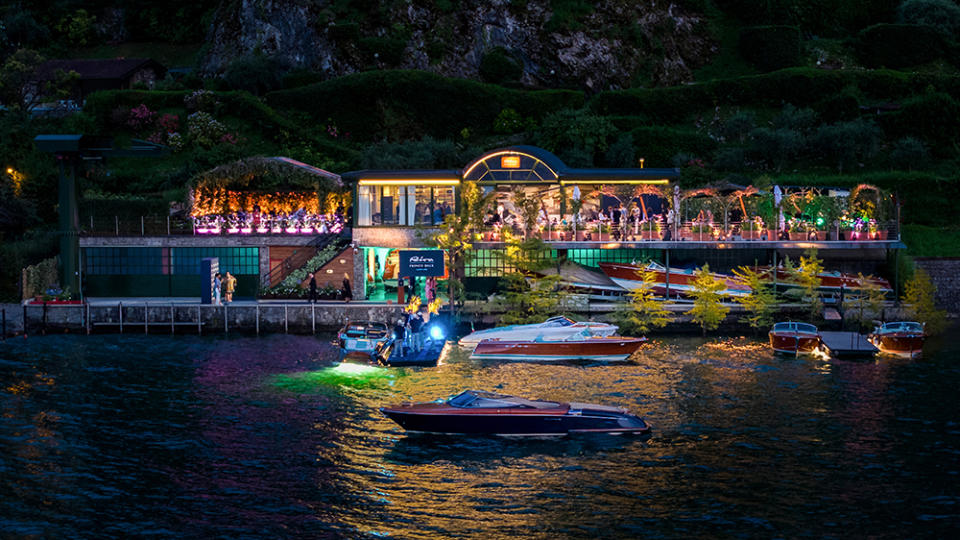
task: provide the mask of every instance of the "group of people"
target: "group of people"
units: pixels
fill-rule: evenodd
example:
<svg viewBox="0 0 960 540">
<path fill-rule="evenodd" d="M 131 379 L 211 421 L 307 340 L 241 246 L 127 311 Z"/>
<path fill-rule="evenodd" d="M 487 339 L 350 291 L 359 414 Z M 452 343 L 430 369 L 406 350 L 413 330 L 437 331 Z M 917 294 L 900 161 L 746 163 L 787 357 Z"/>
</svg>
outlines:
<svg viewBox="0 0 960 540">
<path fill-rule="evenodd" d="M 213 292 L 215 305 L 221 305 L 232 302 L 233 294 L 235 290 L 237 281 L 235 277 L 227 271 L 224 277 L 219 272 L 215 274 L 214 281 L 214 288 Z"/>
<path fill-rule="evenodd" d="M 303 208 L 291 213 L 279 213 L 274 210 L 262 213 L 256 205 L 251 212 L 239 211 L 224 215 L 214 214 L 194 217 L 195 231 L 203 233 L 237 232 L 250 233 L 256 232 L 260 234 L 271 233 L 298 232 L 296 233 L 313 232 L 320 234 L 337 233 L 341 232 L 344 226 L 344 219 L 341 212 L 330 214 L 316 214 L 308 212 Z"/>
<path fill-rule="evenodd" d="M 343 275 L 341 294 L 341 299 L 346 302 L 350 302 L 352 299 L 352 290 L 349 278 L 349 274 L 345 272 Z M 309 292 L 308 303 L 316 303 L 318 299 L 317 284 L 315 272 L 311 272 L 308 274 L 309 280 Z"/>
<path fill-rule="evenodd" d="M 408 350 L 415 353 L 423 350 L 427 338 L 426 331 L 427 324 L 430 319 L 430 313 L 426 306 L 422 306 L 414 313 L 407 313 L 400 317 L 394 327 L 394 334 L 398 344 L 399 344 L 401 353 Z"/>
</svg>

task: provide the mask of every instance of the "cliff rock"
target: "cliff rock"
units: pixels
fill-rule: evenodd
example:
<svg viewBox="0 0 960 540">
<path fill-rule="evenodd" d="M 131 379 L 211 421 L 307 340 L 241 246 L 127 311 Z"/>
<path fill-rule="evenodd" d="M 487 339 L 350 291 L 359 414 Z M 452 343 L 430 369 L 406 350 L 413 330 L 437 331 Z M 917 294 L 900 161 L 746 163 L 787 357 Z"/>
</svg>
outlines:
<svg viewBox="0 0 960 540">
<path fill-rule="evenodd" d="M 480 64 L 488 53 L 497 49 L 523 69 L 517 82 L 530 87 L 576 86 L 593 91 L 638 86 L 673 85 L 692 80 L 692 70 L 706 62 L 716 51 L 716 43 L 709 37 L 704 16 L 670 2 L 639 3 L 626 0 L 605 0 L 589 5 L 576 15 L 553 13 L 551 0 L 442 2 L 426 0 L 404 0 L 348 3 L 367 8 L 367 12 L 324 0 L 222 0 L 210 29 L 200 71 L 206 76 L 221 74 L 235 58 L 256 53 L 271 57 L 285 69 L 306 68 L 332 78 L 365 69 L 390 68 L 429 70 L 449 77 L 480 78 Z"/>
</svg>

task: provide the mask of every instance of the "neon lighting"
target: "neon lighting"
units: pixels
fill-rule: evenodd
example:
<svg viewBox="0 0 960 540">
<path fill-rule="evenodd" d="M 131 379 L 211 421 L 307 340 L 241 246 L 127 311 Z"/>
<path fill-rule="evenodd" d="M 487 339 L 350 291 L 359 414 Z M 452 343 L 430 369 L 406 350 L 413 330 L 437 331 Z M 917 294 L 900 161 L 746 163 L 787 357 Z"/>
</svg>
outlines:
<svg viewBox="0 0 960 540">
<path fill-rule="evenodd" d="M 484 163 L 491 158 L 504 155 L 513 155 L 529 157 L 539 164 L 541 164 L 550 171 L 554 178 L 558 178 L 558 174 L 548 165 L 537 157 L 526 153 L 513 151 L 500 151 L 484 156 L 467 169 L 463 174 L 464 179 L 470 175 L 470 174 L 479 164 Z"/>
<path fill-rule="evenodd" d="M 645 180 L 588 180 L 560 180 L 560 185 L 591 184 L 602 184 L 606 185 L 623 184 L 640 184 L 661 185 L 665 185 L 669 184 L 669 180 L 665 179 Z"/>
<path fill-rule="evenodd" d="M 290 226 L 292 227 L 287 227 L 286 230 L 287 233 L 293 234 L 297 232 L 297 229 L 298 228 Z"/>
<path fill-rule="evenodd" d="M 239 228 L 235 227 L 231 227 L 227 229 L 227 232 L 230 234 L 236 234 L 239 232 Z"/>
<path fill-rule="evenodd" d="M 257 228 L 257 232 L 261 234 L 263 234 L 267 233 L 269 229 L 268 228 L 264 226 L 261 226 Z"/>
<path fill-rule="evenodd" d="M 358 185 L 385 186 L 405 186 L 409 185 L 436 186 L 456 186 L 460 184 L 460 179 L 360 179 Z"/>
</svg>

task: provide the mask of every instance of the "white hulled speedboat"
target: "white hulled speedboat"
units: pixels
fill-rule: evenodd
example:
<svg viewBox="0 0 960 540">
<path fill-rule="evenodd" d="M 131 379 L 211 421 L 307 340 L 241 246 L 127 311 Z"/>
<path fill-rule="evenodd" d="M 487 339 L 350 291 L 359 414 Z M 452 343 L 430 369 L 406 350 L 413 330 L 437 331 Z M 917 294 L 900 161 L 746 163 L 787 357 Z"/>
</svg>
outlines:
<svg viewBox="0 0 960 540">
<path fill-rule="evenodd" d="M 588 321 L 578 322 L 564 316 L 552 317 L 541 323 L 508 326 L 476 331 L 460 339 L 459 344 L 465 346 L 476 346 L 480 341 L 492 339 L 516 341 L 532 341 L 537 339 L 552 340 L 561 340 L 579 334 L 594 336 L 611 336 L 617 331 L 618 327 L 610 324 Z"/>
</svg>

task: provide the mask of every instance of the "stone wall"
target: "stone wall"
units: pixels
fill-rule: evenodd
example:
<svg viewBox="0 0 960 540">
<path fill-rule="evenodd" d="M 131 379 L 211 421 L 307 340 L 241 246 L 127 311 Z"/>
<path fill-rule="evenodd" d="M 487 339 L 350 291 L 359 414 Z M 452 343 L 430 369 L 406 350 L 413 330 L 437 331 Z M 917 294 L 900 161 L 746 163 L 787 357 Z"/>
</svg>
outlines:
<svg viewBox="0 0 960 540">
<path fill-rule="evenodd" d="M 960 258 L 916 258 L 915 262 L 917 266 L 925 270 L 930 276 L 936 288 L 936 298 L 937 306 L 953 314 L 960 314 Z"/>
</svg>

